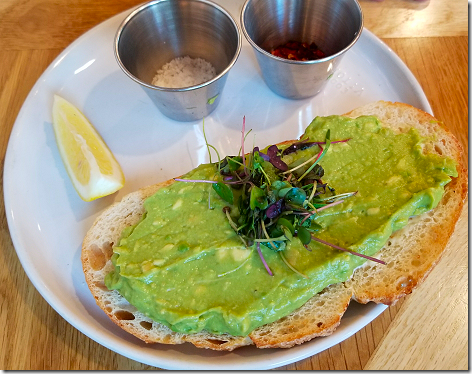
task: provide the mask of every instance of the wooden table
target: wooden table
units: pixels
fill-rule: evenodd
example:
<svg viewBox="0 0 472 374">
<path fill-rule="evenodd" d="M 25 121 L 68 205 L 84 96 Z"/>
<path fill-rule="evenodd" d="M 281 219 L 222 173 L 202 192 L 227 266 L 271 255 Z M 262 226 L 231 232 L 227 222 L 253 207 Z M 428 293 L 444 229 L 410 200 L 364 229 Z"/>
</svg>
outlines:
<svg viewBox="0 0 472 374">
<path fill-rule="evenodd" d="M 280 368 L 293 370 L 320 369 L 468 369 L 468 363 L 468 270 L 467 204 L 444 257 L 421 287 L 350 338 L 332 348 L 299 362 Z M 365 16 L 365 26 L 387 43 L 403 60 L 420 82 L 436 116 L 447 124 L 464 146 L 464 161 L 468 159 L 468 5 L 466 0 L 431 0 L 424 2 L 405 0 L 386 0 L 382 2 L 360 0 Z M 24 272 L 13 247 L 4 212 L 2 184 L 0 227 L 0 369 L 16 370 L 153 369 L 148 366 L 126 358 L 99 345 L 71 326 L 51 308 L 35 289 Z M 138 4 L 140 0 L 104 1 L 100 0 L 1 0 L 0 5 L 0 153 L 3 166 L 7 144 L 12 127 L 23 102 L 36 80 L 57 55 L 75 39 L 101 21 Z"/>
</svg>

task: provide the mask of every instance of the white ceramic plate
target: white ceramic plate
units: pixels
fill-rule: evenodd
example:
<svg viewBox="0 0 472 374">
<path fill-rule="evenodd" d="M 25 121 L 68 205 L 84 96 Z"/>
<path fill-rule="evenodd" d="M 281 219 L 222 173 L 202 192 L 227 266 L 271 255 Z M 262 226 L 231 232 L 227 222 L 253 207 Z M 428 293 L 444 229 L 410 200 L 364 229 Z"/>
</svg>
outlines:
<svg viewBox="0 0 472 374">
<path fill-rule="evenodd" d="M 376 318 L 386 307 L 382 305 L 350 305 L 337 332 L 328 337 L 316 339 L 288 350 L 259 350 L 253 347 L 245 347 L 228 354 L 198 349 L 189 344 L 177 346 L 147 345 L 115 326 L 97 306 L 85 282 L 80 259 L 82 239 L 99 212 L 131 191 L 181 174 L 208 160 L 200 122 L 180 123 L 167 119 L 153 105 L 142 89 L 122 73 L 115 61 L 112 48 L 114 35 L 119 24 L 129 12 L 124 12 L 104 22 L 83 35 L 60 54 L 39 79 L 28 96 L 19 114 L 11 134 L 4 167 L 4 191 L 6 212 L 12 239 L 22 265 L 33 284 L 52 307 L 72 325 L 95 341 L 123 355 L 146 364 L 169 369 L 270 369 L 300 360 L 322 351 L 346 339 Z M 230 74 L 218 108 L 204 122 L 209 143 L 215 146 L 222 155 L 238 153 L 242 118 L 246 115 L 246 125 L 255 135 L 255 145 L 264 146 L 284 140 L 297 138 L 316 115 L 341 114 L 366 103 L 380 99 L 405 102 L 431 113 L 427 99 L 413 75 L 394 53 L 368 30 L 364 30 L 357 44 L 347 53 L 323 92 L 313 99 L 294 101 L 281 98 L 271 92 L 262 81 L 253 52 L 245 39 L 239 59 Z M 97 128 L 121 164 L 127 180 L 123 189 L 114 195 L 87 204 L 78 197 L 65 171 L 56 146 L 51 121 L 52 99 L 56 92 L 79 107 Z M 242 1 L 220 0 L 221 4 L 238 20 Z"/>
</svg>

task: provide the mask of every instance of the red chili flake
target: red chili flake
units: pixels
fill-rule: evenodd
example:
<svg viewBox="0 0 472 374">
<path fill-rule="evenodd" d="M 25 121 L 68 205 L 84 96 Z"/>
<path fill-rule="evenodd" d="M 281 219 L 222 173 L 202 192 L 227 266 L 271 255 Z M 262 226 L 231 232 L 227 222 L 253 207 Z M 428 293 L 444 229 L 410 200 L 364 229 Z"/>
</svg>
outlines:
<svg viewBox="0 0 472 374">
<path fill-rule="evenodd" d="M 292 60 L 302 61 L 315 60 L 326 57 L 325 53 L 319 49 L 315 43 L 308 44 L 295 41 L 290 41 L 277 47 L 271 51 L 271 54 L 277 57 Z"/>
</svg>

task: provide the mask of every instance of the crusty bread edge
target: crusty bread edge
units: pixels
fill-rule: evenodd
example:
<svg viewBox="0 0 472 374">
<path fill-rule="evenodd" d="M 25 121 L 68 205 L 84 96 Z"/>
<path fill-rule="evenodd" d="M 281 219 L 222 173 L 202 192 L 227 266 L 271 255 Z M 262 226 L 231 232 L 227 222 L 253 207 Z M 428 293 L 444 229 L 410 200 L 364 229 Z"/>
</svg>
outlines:
<svg viewBox="0 0 472 374">
<path fill-rule="evenodd" d="M 400 246 L 415 246 L 415 253 L 428 252 L 427 264 L 422 268 L 414 272 L 414 276 L 403 275 L 406 277 L 405 284 L 399 289 L 392 287 L 388 290 L 382 289 L 377 293 L 375 287 L 366 288 L 357 286 L 361 279 L 366 279 L 365 271 L 369 272 L 371 267 L 375 267 L 382 278 L 389 269 L 367 262 L 358 269 L 351 279 L 347 282 L 348 286 L 353 288 L 353 299 L 361 303 L 366 303 L 371 301 L 388 305 L 393 305 L 401 298 L 409 294 L 424 281 L 442 256 L 462 211 L 468 190 L 467 170 L 462 159 L 463 147 L 457 139 L 447 127 L 430 114 L 405 103 L 396 103 L 380 101 L 354 110 L 345 115 L 354 118 L 362 114 L 366 115 L 370 114 L 368 109 L 380 104 L 389 107 L 395 107 L 395 109 L 413 113 L 420 126 L 416 127 L 420 135 L 430 138 L 425 144 L 425 153 L 436 153 L 441 151 L 437 146 L 435 139 L 431 138 L 432 131 L 437 138 L 446 139 L 449 143 L 447 148 L 452 152 L 446 156 L 456 160 L 458 176 L 446 185 L 444 196 L 436 208 L 419 217 L 411 218 L 409 224 L 403 229 L 393 234 L 388 245 L 400 241 Z M 406 238 L 410 240 L 405 244 L 406 233 L 412 230 L 416 225 L 420 225 L 425 218 L 436 222 L 429 226 L 427 235 L 420 241 L 414 242 L 413 238 Z M 389 120 L 383 117 L 374 109 L 375 115 L 385 124 Z M 399 128 L 398 131 L 407 131 L 409 128 Z M 447 216 L 442 218 L 438 216 L 442 213 Z M 382 258 L 382 252 L 379 252 L 380 258 Z"/>
</svg>

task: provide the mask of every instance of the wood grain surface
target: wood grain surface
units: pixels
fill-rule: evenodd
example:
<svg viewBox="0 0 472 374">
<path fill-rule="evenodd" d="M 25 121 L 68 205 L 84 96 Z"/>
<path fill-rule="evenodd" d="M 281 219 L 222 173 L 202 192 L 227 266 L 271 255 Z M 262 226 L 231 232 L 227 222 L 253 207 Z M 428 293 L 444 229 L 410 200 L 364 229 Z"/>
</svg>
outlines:
<svg viewBox="0 0 472 374">
<path fill-rule="evenodd" d="M 51 308 L 36 290 L 26 275 L 17 257 L 8 229 L 3 200 L 3 164 L 11 130 L 23 102 L 36 81 L 57 55 L 80 35 L 110 17 L 140 3 L 140 0 L 1 0 L 0 5 L 0 153 L 2 169 L 0 228 L 0 342 L 0 370 L 149 370 L 158 369 L 126 358 L 94 342 L 69 324 Z M 394 306 L 389 308 L 371 323 L 350 338 L 327 350 L 299 362 L 279 368 L 283 370 L 405 370 L 468 370 L 468 208 L 467 204 L 443 259 L 420 288 Z M 464 162 L 468 163 L 468 5 L 466 0 L 431 0 L 424 2 L 409 0 L 386 0 L 382 2 L 359 0 L 364 12 L 365 26 L 382 39 L 407 65 L 419 81 L 429 100 L 435 116 L 446 124 L 464 146 Z"/>
</svg>

